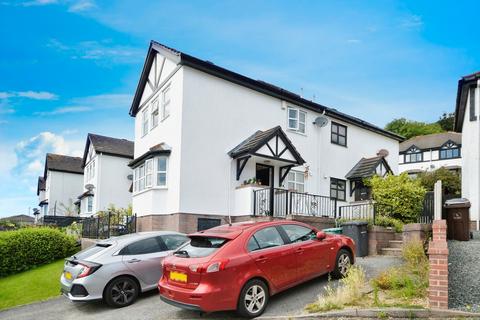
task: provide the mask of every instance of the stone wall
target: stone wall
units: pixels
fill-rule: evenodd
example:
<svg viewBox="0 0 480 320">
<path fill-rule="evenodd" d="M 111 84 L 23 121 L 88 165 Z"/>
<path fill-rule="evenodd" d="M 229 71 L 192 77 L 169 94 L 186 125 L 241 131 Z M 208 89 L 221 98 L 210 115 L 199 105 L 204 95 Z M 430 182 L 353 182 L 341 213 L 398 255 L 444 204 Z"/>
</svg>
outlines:
<svg viewBox="0 0 480 320">
<path fill-rule="evenodd" d="M 405 243 L 411 241 L 420 241 L 424 242 L 428 239 L 430 234 L 432 230 L 432 225 L 430 224 L 413 223 L 411 224 L 407 224 L 403 226 L 403 242 Z"/>
<path fill-rule="evenodd" d="M 394 230 L 379 226 L 369 226 L 368 231 L 369 242 L 368 240 L 369 248 L 369 255 L 376 255 L 380 254 L 382 249 L 390 246 L 389 240 L 396 240 L 396 234 Z"/>
<path fill-rule="evenodd" d="M 428 252 L 430 268 L 429 275 L 429 283 L 428 296 L 430 308 L 448 309 L 448 247 L 446 239 L 447 229 L 447 225 L 445 220 L 434 220 L 432 227 L 433 231 L 432 236 L 432 242 L 430 240 Z"/>
</svg>

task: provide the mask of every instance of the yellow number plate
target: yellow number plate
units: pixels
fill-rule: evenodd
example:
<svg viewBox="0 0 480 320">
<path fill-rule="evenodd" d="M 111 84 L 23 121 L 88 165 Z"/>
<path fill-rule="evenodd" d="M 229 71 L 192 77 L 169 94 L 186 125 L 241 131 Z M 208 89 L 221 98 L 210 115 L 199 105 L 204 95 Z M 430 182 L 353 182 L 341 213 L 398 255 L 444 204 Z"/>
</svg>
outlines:
<svg viewBox="0 0 480 320">
<path fill-rule="evenodd" d="M 71 280 L 72 278 L 72 274 L 69 272 L 65 272 L 64 275 L 67 280 Z"/>
<path fill-rule="evenodd" d="M 173 271 L 171 272 L 170 273 L 170 279 L 175 281 L 184 282 L 186 283 L 187 281 L 187 274 L 182 273 Z"/>
</svg>

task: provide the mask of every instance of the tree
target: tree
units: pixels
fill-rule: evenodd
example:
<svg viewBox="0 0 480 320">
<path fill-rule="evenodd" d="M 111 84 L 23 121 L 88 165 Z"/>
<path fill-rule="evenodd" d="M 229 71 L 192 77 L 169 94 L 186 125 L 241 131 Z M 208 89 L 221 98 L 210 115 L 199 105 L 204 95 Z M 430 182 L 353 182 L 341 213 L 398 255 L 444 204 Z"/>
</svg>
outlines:
<svg viewBox="0 0 480 320">
<path fill-rule="evenodd" d="M 453 131 L 454 129 L 454 125 L 455 113 L 443 113 L 443 114 L 440 118 L 436 123 L 440 125 L 444 131 Z"/>
<path fill-rule="evenodd" d="M 397 219 L 405 223 L 409 223 L 416 222 L 418 216 L 421 212 L 426 191 L 418 179 L 411 179 L 405 172 L 397 176 L 388 175 L 384 178 L 378 176 L 374 176 L 366 181 L 366 184 L 372 188 L 373 199 L 379 204 L 380 211 L 377 213 L 381 216 Z"/>
<path fill-rule="evenodd" d="M 418 175 L 417 178 L 425 189 L 429 191 L 433 191 L 435 182 L 441 179 L 442 183 L 442 186 L 447 194 L 461 194 L 461 180 L 459 174 L 456 173 L 442 167 L 434 171 L 428 172 L 423 172 Z"/>
<path fill-rule="evenodd" d="M 403 118 L 399 118 L 391 121 L 385 127 L 386 130 L 393 132 L 405 137 L 407 139 L 417 136 L 437 133 L 444 132 L 441 125 L 437 123 L 428 123 L 410 120 Z"/>
</svg>

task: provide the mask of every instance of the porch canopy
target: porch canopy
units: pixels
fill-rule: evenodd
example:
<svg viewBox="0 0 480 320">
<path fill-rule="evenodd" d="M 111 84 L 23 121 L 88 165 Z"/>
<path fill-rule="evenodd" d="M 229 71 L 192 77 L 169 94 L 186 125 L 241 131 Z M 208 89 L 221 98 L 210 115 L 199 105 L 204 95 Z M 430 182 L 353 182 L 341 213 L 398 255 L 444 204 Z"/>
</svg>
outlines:
<svg viewBox="0 0 480 320">
<path fill-rule="evenodd" d="M 280 126 L 275 127 L 264 131 L 259 130 L 238 145 L 228 153 L 233 159 L 236 159 L 236 180 L 239 180 L 242 172 L 249 159 L 253 156 L 274 160 L 286 164 L 280 167 L 280 185 L 281 185 L 292 167 L 302 165 L 306 162 L 301 156 Z"/>
<path fill-rule="evenodd" d="M 357 188 L 363 187 L 363 180 L 367 178 L 371 178 L 372 176 L 377 175 L 383 177 L 388 174 L 392 174 L 393 173 L 389 165 L 384 156 L 379 155 L 379 156 L 368 158 L 363 158 L 347 173 L 345 177 L 349 180 L 350 184 L 350 197 L 353 193 Z"/>
</svg>

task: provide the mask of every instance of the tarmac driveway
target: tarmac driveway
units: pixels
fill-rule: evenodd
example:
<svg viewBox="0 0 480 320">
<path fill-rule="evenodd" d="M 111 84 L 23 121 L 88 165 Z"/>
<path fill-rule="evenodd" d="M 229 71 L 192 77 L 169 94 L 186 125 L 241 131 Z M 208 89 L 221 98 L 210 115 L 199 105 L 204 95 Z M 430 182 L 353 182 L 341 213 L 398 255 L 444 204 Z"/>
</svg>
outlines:
<svg viewBox="0 0 480 320">
<path fill-rule="evenodd" d="M 201 315 L 201 314 L 176 308 L 160 301 L 158 294 L 155 290 L 154 292 L 143 294 L 136 303 L 128 307 L 119 309 L 112 309 L 100 302 L 88 303 L 73 303 L 63 297 L 56 298 L 43 302 L 18 307 L 0 312 L 0 319 L 22 320 L 27 319 L 40 319 L 44 320 L 57 319 L 91 319 L 114 320 L 126 319 L 130 320 L 143 319 L 193 319 L 197 318 L 208 319 L 215 319 L 236 318 L 235 312 L 224 312 Z M 304 306 L 316 300 L 319 294 L 323 292 L 324 288 L 328 281 L 328 276 L 323 276 L 281 293 L 271 298 L 269 305 L 264 315 L 268 316 L 283 315 L 295 315 L 304 313 Z M 357 264 L 362 266 L 367 274 L 367 278 L 371 278 L 383 270 L 400 262 L 399 258 L 382 256 L 377 257 L 357 258 Z"/>
</svg>

